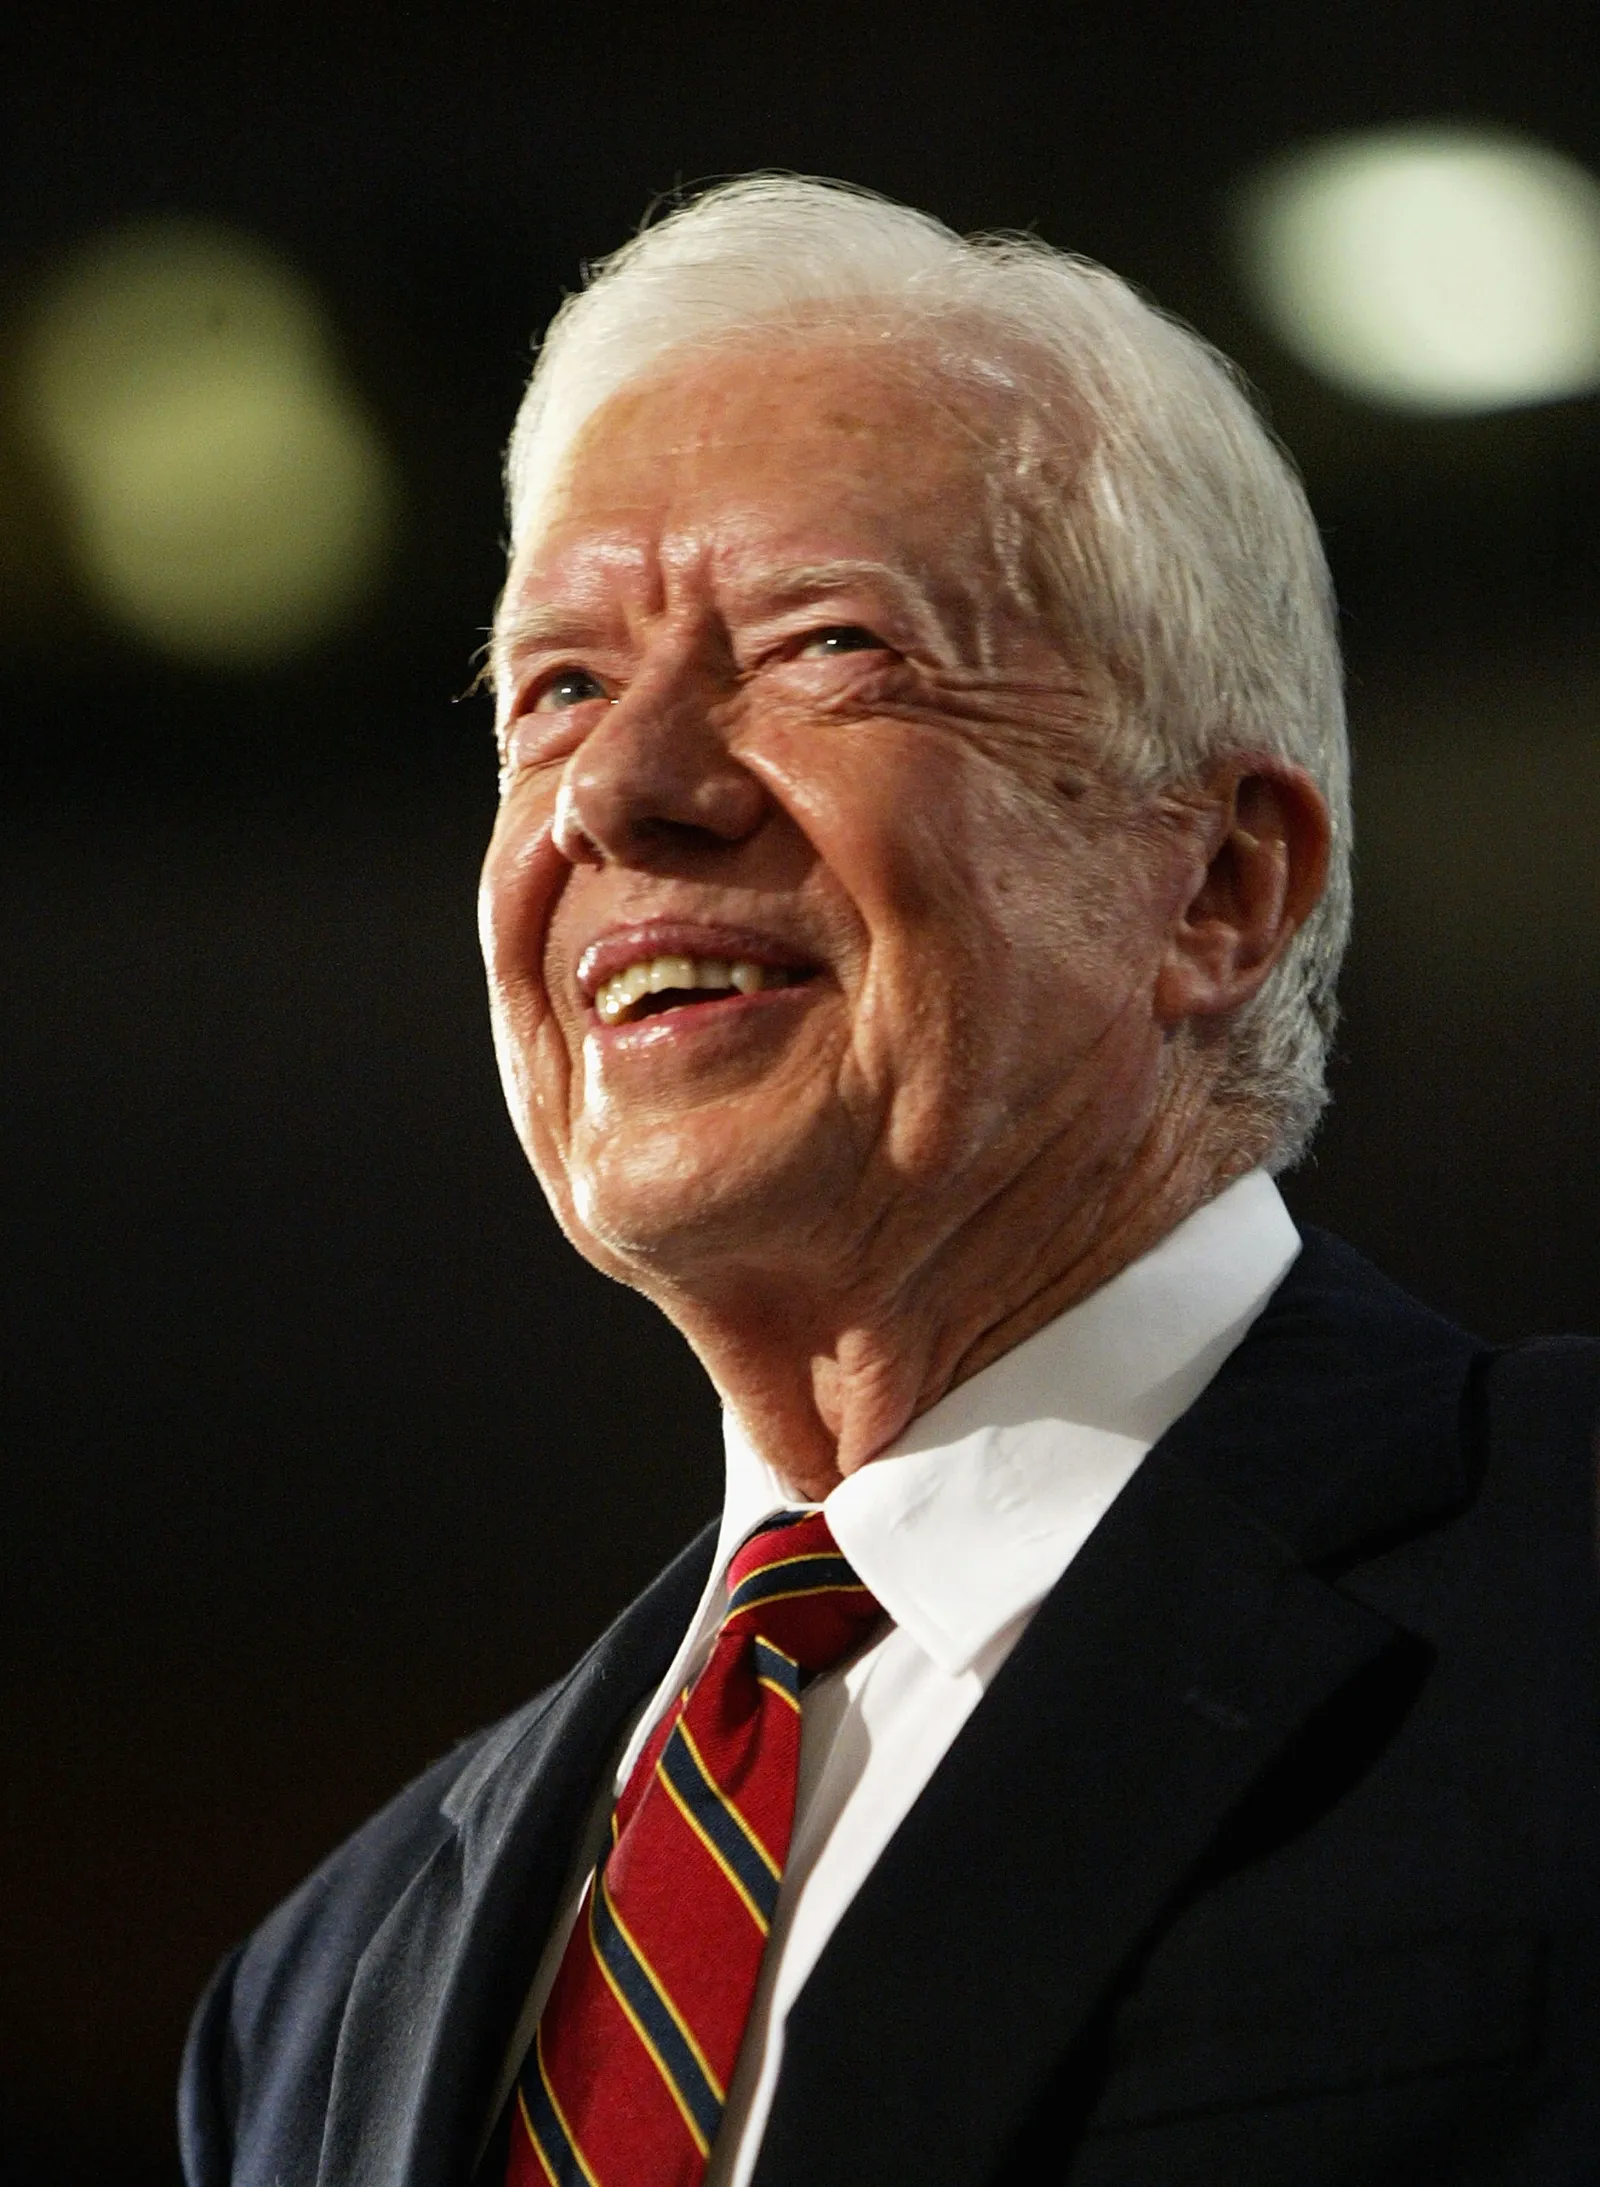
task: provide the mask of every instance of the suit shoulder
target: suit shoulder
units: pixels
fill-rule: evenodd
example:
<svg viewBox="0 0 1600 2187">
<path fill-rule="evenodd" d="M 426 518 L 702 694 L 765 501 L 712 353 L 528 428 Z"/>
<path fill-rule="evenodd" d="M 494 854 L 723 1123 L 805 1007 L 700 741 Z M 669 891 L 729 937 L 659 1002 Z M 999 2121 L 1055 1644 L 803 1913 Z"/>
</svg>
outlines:
<svg viewBox="0 0 1600 2187">
<path fill-rule="evenodd" d="M 306 2147 L 316 2145 L 344 2007 L 363 1952 L 410 1885 L 454 1831 L 455 1793 L 476 1779 L 484 1762 L 512 1744 L 549 1704 L 546 1692 L 500 1723 L 474 1734 L 433 1764 L 355 1832 L 223 1962 L 196 2011 L 186 2048 L 180 2092 L 180 2127 L 187 2179 L 193 2184 L 251 2179 L 246 2152 L 238 2147 L 239 2128 L 251 2116 L 272 2116 L 280 2139 L 290 2113 L 301 2113 Z"/>
<path fill-rule="evenodd" d="M 345 1966 L 349 1972 L 403 1890 L 452 1828 L 446 1807 L 454 1787 L 502 1727 L 493 1727 L 472 1735 L 424 1771 L 341 1844 L 255 1931 L 242 1950 L 234 1985 L 235 2014 L 260 2034 L 258 2023 L 272 2013 L 274 1995 L 312 1970 Z"/>
<path fill-rule="evenodd" d="M 1412 1353 L 1460 1356 L 1486 1349 L 1482 1340 L 1409 1292 L 1342 1238 L 1310 1224 L 1301 1226 L 1302 1249 L 1274 1301 L 1299 1312 L 1329 1316 L 1361 1333 L 1362 1342 L 1370 1343 L 1376 1330 L 1387 1331 L 1390 1340 L 1381 1348 L 1385 1354 Z"/>
<path fill-rule="evenodd" d="M 1291 1327 L 1297 1317 L 1321 1319 L 1340 1333 L 1340 1369 L 1347 1374 L 1354 1365 L 1372 1379 L 1412 1379 L 1447 1390 L 1464 1380 L 1467 1409 L 1480 1410 L 1487 1395 L 1498 1410 L 1529 1431 L 1592 1422 L 1600 1386 L 1600 1338 L 1578 1334 L 1533 1337 L 1514 1344 L 1491 1344 L 1471 1335 L 1397 1286 L 1341 1240 L 1308 1227 L 1302 1256 L 1273 1303 Z"/>
</svg>

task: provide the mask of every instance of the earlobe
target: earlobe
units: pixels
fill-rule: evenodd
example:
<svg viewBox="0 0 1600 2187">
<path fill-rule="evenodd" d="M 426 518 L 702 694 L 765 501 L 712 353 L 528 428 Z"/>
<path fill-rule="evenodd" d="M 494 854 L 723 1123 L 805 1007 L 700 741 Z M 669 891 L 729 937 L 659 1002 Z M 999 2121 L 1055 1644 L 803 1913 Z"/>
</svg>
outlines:
<svg viewBox="0 0 1600 2187">
<path fill-rule="evenodd" d="M 1226 1017 L 1248 1002 L 1264 982 L 1320 896 L 1326 879 L 1330 839 L 1329 812 L 1319 790 L 1305 770 L 1272 760 L 1228 770 L 1210 784 L 1202 809 L 1205 863 L 1183 905 L 1158 974 L 1155 995 L 1157 1017 L 1170 1029 L 1187 1020 Z"/>
</svg>

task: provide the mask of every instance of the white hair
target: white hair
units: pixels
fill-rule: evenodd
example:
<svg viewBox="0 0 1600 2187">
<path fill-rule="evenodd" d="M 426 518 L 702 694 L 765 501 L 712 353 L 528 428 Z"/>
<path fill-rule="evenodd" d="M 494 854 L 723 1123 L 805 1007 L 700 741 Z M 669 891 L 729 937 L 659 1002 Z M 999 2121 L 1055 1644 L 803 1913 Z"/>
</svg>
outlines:
<svg viewBox="0 0 1600 2187">
<path fill-rule="evenodd" d="M 1280 1170 L 1302 1154 L 1326 1100 L 1325 1060 L 1336 1016 L 1334 987 L 1351 917 L 1349 772 L 1334 598 L 1316 526 L 1292 463 L 1263 426 L 1229 361 L 1103 268 L 1019 234 L 962 238 L 931 217 L 837 182 L 764 174 L 724 183 L 671 212 L 600 264 L 551 322 L 507 450 L 511 550 L 526 536 L 585 420 L 613 393 L 676 351 L 755 335 L 881 318 L 959 345 L 977 367 L 1002 365 L 1013 384 L 1019 353 L 1046 367 L 1038 423 L 1061 430 L 1067 487 L 1025 497 L 1032 556 L 1045 573 L 1044 611 L 1061 636 L 1106 671 L 1116 696 L 1107 759 L 1146 788 L 1183 787 L 1223 757 L 1271 756 L 1307 768 L 1328 803 L 1334 838 L 1324 895 L 1259 993 L 1233 1023 L 1222 1098 L 1244 1105 L 1271 1135 L 1266 1157 Z"/>
</svg>

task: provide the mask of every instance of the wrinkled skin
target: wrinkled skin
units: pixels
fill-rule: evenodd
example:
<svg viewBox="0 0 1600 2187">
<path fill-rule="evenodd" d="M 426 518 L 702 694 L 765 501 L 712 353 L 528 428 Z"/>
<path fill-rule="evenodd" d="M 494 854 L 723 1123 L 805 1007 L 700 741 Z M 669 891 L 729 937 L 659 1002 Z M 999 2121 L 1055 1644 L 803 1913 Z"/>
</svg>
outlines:
<svg viewBox="0 0 1600 2187">
<path fill-rule="evenodd" d="M 780 1474 L 813 1496 L 873 1455 L 944 1390 L 1116 1271 L 1260 1152 L 1211 1102 L 1227 1019 L 1255 990 L 1321 888 L 1327 822 L 1308 778 L 1276 762 L 1239 762 L 1186 798 L 1136 796 L 1099 759 L 1105 689 L 1043 628 L 1017 564 L 1014 501 L 996 491 L 1019 443 L 1017 398 L 870 337 L 829 334 L 668 364 L 609 400 L 581 432 L 556 498 L 512 567 L 494 638 L 504 798 L 483 875 L 482 923 L 498 1049 L 514 1122 L 560 1223 L 587 1258 L 652 1296 L 677 1321 Z M 797 984 L 607 1027 L 583 981 L 598 947 L 647 956 L 672 950 L 783 963 Z"/>
</svg>

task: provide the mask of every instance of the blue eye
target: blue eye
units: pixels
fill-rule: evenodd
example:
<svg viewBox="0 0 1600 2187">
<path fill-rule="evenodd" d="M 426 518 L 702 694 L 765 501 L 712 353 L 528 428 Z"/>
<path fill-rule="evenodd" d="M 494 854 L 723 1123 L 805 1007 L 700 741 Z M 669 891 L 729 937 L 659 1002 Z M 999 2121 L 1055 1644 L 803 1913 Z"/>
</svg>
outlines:
<svg viewBox="0 0 1600 2187">
<path fill-rule="evenodd" d="M 802 654 L 811 657 L 833 657 L 852 652 L 883 649 L 883 641 L 872 632 L 861 626 L 847 625 L 831 627 L 817 632 L 807 639 L 801 649 Z"/>
<path fill-rule="evenodd" d="M 608 695 L 599 680 L 589 671 L 579 668 L 559 670 L 541 689 L 535 702 L 536 710 L 547 711 L 564 710 Z"/>
</svg>

